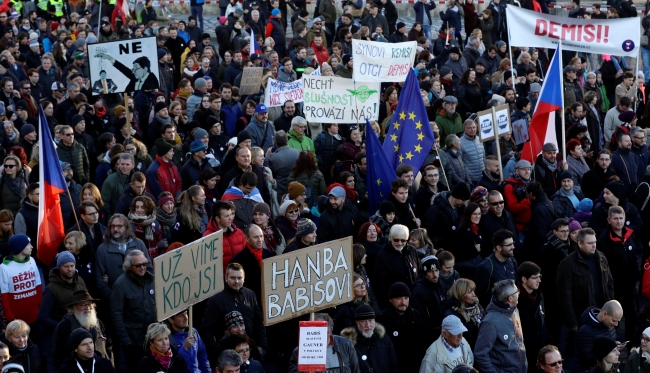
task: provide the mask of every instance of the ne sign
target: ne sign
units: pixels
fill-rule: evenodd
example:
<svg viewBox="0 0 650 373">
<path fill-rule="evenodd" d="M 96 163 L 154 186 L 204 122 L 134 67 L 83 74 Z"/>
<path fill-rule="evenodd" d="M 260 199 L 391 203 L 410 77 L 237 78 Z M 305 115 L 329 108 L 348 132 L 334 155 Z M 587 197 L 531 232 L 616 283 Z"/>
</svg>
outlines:
<svg viewBox="0 0 650 373">
<path fill-rule="evenodd" d="M 348 237 L 270 258 L 264 260 L 262 270 L 262 295 L 264 311 L 264 324 L 268 326 L 309 313 L 348 302 L 353 299 L 352 282 L 353 265 L 352 256 L 352 238 Z"/>
<path fill-rule="evenodd" d="M 223 232 L 219 231 L 163 255 L 154 258 L 156 304 L 158 321 L 161 321 L 219 292 L 224 289 L 223 272 Z"/>
</svg>

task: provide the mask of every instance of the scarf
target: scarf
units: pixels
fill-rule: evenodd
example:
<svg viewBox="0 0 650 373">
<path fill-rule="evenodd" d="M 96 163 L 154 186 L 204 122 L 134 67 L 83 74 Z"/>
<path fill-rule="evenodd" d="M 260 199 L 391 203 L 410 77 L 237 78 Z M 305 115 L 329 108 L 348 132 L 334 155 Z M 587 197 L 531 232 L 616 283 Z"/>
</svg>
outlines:
<svg viewBox="0 0 650 373">
<path fill-rule="evenodd" d="M 171 117 L 163 118 L 158 115 L 155 115 L 155 117 L 162 125 L 166 124 L 171 123 L 172 120 Z"/>
<path fill-rule="evenodd" d="M 154 238 L 152 226 L 156 219 L 156 212 L 154 211 L 151 215 L 145 216 L 138 215 L 130 211 L 128 215 L 129 220 L 133 221 L 136 224 L 143 226 L 145 234 L 145 239 L 151 242 Z"/>
<path fill-rule="evenodd" d="M 553 172 L 557 169 L 558 163 L 557 161 L 553 163 L 548 162 L 545 158 L 541 157 L 542 160 L 547 167 L 551 172 Z"/>
<path fill-rule="evenodd" d="M 439 35 L 440 38 L 444 40 L 446 39 L 447 41 L 451 41 L 452 39 L 452 35 L 450 34 L 448 35 L 445 33 L 440 32 Z"/>
<path fill-rule="evenodd" d="M 262 230 L 264 235 L 264 239 L 267 249 L 275 253 L 276 251 L 277 244 L 273 227 L 272 227 L 268 225 L 266 226 L 259 226 Z"/>
<path fill-rule="evenodd" d="M 177 219 L 176 214 L 176 209 L 173 210 L 172 214 L 168 214 L 163 211 L 161 207 L 158 207 L 156 210 L 157 219 L 159 222 L 163 231 L 163 236 L 166 238 L 170 237 L 170 233 L 171 229 L 175 224 Z"/>
<path fill-rule="evenodd" d="M 563 188 L 560 188 L 559 191 L 560 195 L 567 197 L 571 202 L 576 209 L 577 209 L 579 202 L 580 202 L 574 192 L 574 189 L 572 188 L 568 191 Z"/>
<path fill-rule="evenodd" d="M 16 196 L 23 197 L 25 196 L 25 187 L 23 182 L 22 171 L 13 178 L 6 175 L 2 176 L 2 180 L 12 193 L 14 193 Z"/>
<path fill-rule="evenodd" d="M 480 227 L 476 224 L 472 223 L 470 224 L 470 228 L 474 234 L 478 236 L 479 228 Z"/>
<path fill-rule="evenodd" d="M 471 321 L 474 325 L 478 326 L 481 321 L 481 310 L 477 301 L 473 306 L 469 307 L 465 307 L 464 305 L 452 306 L 452 309 L 459 313 L 463 318 L 465 323 L 469 322 Z"/>
<path fill-rule="evenodd" d="M 102 107 L 98 109 L 96 107 L 95 111 L 96 115 L 101 119 L 106 115 L 107 111 L 106 107 L 104 106 L 102 106 Z"/>
<path fill-rule="evenodd" d="M 206 225 L 204 218 L 207 214 L 206 212 L 205 205 L 201 205 L 197 207 L 195 207 L 195 209 L 200 217 L 199 221 L 200 227 L 200 232 L 205 232 L 207 228 Z"/>
<path fill-rule="evenodd" d="M 188 99 L 191 94 L 193 91 L 191 87 L 191 85 L 189 88 L 185 89 L 179 88 L 178 92 L 178 96 L 180 96 L 185 99 Z"/>
<path fill-rule="evenodd" d="M 263 253 L 263 249 L 257 250 L 255 250 L 252 248 L 248 244 L 246 245 L 249 250 L 254 256 L 258 263 L 260 267 L 261 269 L 262 267 Z"/>
<path fill-rule="evenodd" d="M 304 135 L 299 134 L 294 130 L 293 129 L 289 131 L 289 135 L 290 135 L 294 137 L 301 143 L 303 142 L 303 139 Z"/>
<path fill-rule="evenodd" d="M 163 353 L 159 352 L 152 344 L 151 349 L 152 355 L 155 360 L 166 370 L 170 367 L 173 354 L 170 346 L 167 352 Z"/>
<path fill-rule="evenodd" d="M 501 183 L 501 181 L 499 177 L 493 177 L 490 172 L 488 172 L 485 170 L 483 170 L 483 175 L 490 181 L 497 184 Z"/>
</svg>

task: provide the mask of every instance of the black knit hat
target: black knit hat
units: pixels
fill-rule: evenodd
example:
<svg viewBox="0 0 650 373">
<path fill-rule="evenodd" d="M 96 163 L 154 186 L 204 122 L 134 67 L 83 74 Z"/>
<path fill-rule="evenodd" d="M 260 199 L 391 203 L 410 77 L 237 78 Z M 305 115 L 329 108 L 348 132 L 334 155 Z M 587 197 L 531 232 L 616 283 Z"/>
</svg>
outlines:
<svg viewBox="0 0 650 373">
<path fill-rule="evenodd" d="M 623 184 L 619 181 L 613 181 L 606 184 L 605 184 L 604 188 L 608 189 L 613 195 L 619 199 L 621 198 L 623 191 Z"/>
<path fill-rule="evenodd" d="M 84 328 L 78 328 L 73 331 L 70 336 L 70 346 L 74 349 L 76 349 L 82 341 L 88 338 L 93 338 L 90 332 Z"/>
<path fill-rule="evenodd" d="M 156 154 L 161 157 L 168 153 L 169 151 L 173 149 L 173 146 L 160 137 L 159 139 L 155 141 L 156 150 Z"/>
<path fill-rule="evenodd" d="M 470 200 L 471 196 L 471 193 L 469 185 L 465 182 L 461 182 L 454 186 L 454 187 L 451 194 L 454 198 L 464 201 Z"/>
<path fill-rule="evenodd" d="M 396 213 L 397 211 L 395 205 L 391 202 L 387 200 L 385 200 L 380 203 L 379 207 L 379 211 L 381 216 L 384 217 L 389 213 Z"/>
<path fill-rule="evenodd" d="M 391 286 L 388 293 L 388 299 L 390 299 L 402 297 L 410 297 L 411 293 L 409 288 L 405 283 L 401 282 L 397 282 L 392 285 Z"/>
<path fill-rule="evenodd" d="M 595 338 L 593 344 L 592 351 L 595 356 L 597 361 L 603 360 L 608 354 L 614 350 L 617 346 L 616 342 L 612 339 L 607 337 L 599 336 Z"/>
<path fill-rule="evenodd" d="M 366 320 L 371 320 L 375 319 L 375 313 L 373 308 L 369 305 L 365 303 L 355 309 L 355 321 Z"/>
</svg>

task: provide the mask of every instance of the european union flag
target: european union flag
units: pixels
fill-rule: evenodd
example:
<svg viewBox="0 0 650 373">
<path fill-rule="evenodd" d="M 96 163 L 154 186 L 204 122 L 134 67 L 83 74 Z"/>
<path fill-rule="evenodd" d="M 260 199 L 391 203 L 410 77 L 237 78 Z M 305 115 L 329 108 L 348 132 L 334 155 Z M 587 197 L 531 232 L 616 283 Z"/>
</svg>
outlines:
<svg viewBox="0 0 650 373">
<path fill-rule="evenodd" d="M 368 194 L 370 213 L 373 214 L 379 209 L 379 204 L 391 194 L 391 187 L 390 183 L 397 178 L 394 168 L 392 168 L 385 153 L 381 148 L 381 144 L 368 120 L 366 120 L 366 159 L 367 163 L 366 176 L 366 185 Z"/>
<path fill-rule="evenodd" d="M 406 79 L 395 111 L 392 116 L 390 126 L 383 145 L 384 151 L 393 170 L 403 163 L 411 165 L 417 174 L 434 143 L 434 136 L 431 128 L 414 69 L 411 69 Z"/>
</svg>

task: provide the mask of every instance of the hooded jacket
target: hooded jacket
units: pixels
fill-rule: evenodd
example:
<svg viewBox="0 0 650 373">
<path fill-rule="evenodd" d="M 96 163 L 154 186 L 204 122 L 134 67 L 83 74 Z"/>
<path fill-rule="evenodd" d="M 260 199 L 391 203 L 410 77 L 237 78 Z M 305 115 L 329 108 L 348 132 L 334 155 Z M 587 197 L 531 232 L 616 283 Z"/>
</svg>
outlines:
<svg viewBox="0 0 650 373">
<path fill-rule="evenodd" d="M 473 184 L 476 184 L 482 178 L 482 172 L 484 169 L 485 149 L 478 136 L 474 136 L 474 138 L 470 138 L 467 134 L 463 134 L 460 138 L 461 147 L 460 150 L 468 174 Z"/>
<path fill-rule="evenodd" d="M 196 329 L 193 329 L 193 335 L 195 338 L 195 343 L 189 350 L 184 347 L 184 342 L 188 336 L 189 332 L 185 331 L 178 332 L 174 331 L 169 335 L 169 339 L 170 345 L 178 351 L 178 354 L 182 356 L 188 368 L 190 373 L 210 373 L 211 371 L 207 356 L 206 347 L 201 337 Z"/>
<path fill-rule="evenodd" d="M 319 220 L 318 235 L 320 242 L 325 242 L 349 236 L 354 236 L 361 224 L 359 220 L 359 210 L 351 201 L 346 198 L 341 209 L 334 210 L 331 206 L 328 205 L 327 210 L 323 211 Z"/>
<path fill-rule="evenodd" d="M 455 112 L 450 115 L 446 113 L 443 106 L 437 113 L 435 120 L 440 130 L 440 138 L 445 140 L 447 136 L 451 134 L 456 134 L 462 131 L 462 119 L 459 113 Z"/>
<path fill-rule="evenodd" d="M 139 250 L 143 252 L 148 261 L 147 270 L 153 271 L 152 263 L 147 249 L 142 241 L 136 238 L 132 238 L 122 245 L 126 248 L 122 252 L 114 241 L 105 242 L 100 245 L 96 253 L 95 280 L 100 292 L 100 296 L 102 300 L 109 300 L 111 296 L 111 289 L 114 283 L 124 272 L 122 266 L 126 254 L 133 250 Z M 104 283 L 103 276 L 108 275 L 108 283 Z"/>
<path fill-rule="evenodd" d="M 594 307 L 589 307 L 580 315 L 580 327 L 577 332 L 575 337 L 576 355 L 582 371 L 594 365 L 596 361 L 596 357 L 593 351 L 593 343 L 596 337 L 601 336 L 616 340 L 616 329 L 607 327 L 597 319 L 601 309 Z"/>
</svg>

